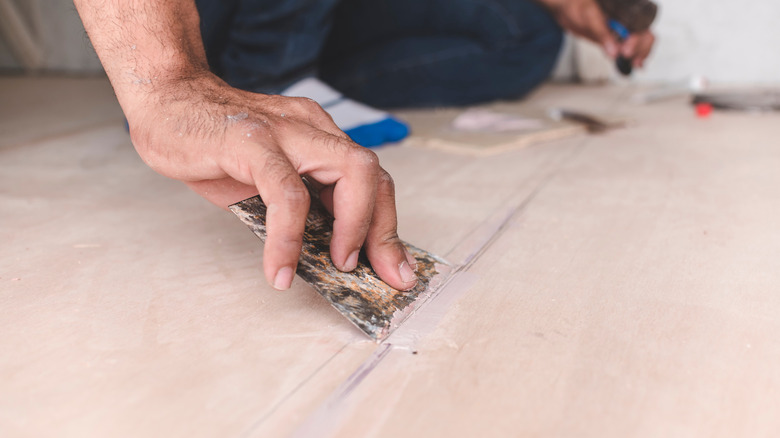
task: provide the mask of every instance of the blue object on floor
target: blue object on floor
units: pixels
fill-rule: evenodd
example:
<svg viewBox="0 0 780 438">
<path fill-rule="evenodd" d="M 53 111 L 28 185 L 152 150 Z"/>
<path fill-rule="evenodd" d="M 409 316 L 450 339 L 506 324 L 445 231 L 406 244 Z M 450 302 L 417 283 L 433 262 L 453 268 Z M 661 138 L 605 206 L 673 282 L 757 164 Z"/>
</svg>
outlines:
<svg viewBox="0 0 780 438">
<path fill-rule="evenodd" d="M 406 138 L 409 134 L 409 128 L 405 123 L 393 118 L 387 118 L 378 122 L 360 126 L 350 129 L 344 131 L 355 143 L 368 148 L 379 146 L 386 143 L 396 142 Z"/>
</svg>

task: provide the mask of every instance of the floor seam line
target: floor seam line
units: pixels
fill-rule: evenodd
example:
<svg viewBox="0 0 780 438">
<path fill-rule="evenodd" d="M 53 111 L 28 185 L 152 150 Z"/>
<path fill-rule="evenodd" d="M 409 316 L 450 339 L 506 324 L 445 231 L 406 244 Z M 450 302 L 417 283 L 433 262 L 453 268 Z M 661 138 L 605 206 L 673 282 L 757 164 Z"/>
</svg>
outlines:
<svg viewBox="0 0 780 438">
<path fill-rule="evenodd" d="M 349 377 L 340 383 L 336 389 L 329 394 L 319 407 L 303 420 L 291 435 L 292 437 L 307 436 L 306 431 L 316 426 L 324 427 L 318 419 L 326 413 L 336 416 L 340 411 L 336 408 L 347 399 L 388 355 L 393 349 L 393 344 L 386 341 L 378 345 L 371 355 L 352 372 Z M 538 194 L 559 172 L 562 166 L 575 156 L 585 145 L 589 139 L 587 138 L 572 148 L 572 152 L 566 155 L 537 185 L 532 192 L 519 203 L 505 216 L 497 230 L 464 262 L 458 265 L 434 294 L 427 299 L 415 313 L 421 311 L 447 288 L 455 278 L 472 267 L 474 262 L 483 254 L 507 228 L 508 223 L 531 202 Z M 320 430 L 323 436 L 332 436 L 335 430 L 328 432 Z"/>
<path fill-rule="evenodd" d="M 496 230 L 464 261 L 458 265 L 433 295 L 429 297 L 417 312 L 423 311 L 426 305 L 431 302 L 446 289 L 453 279 L 463 272 L 467 272 L 508 228 L 509 223 L 527 208 L 530 204 L 561 172 L 564 166 L 580 155 L 586 148 L 592 137 L 587 136 L 573 146 L 569 153 L 563 153 L 559 162 L 553 165 L 551 170 L 539 182 L 534 189 L 507 213 Z M 373 371 L 377 367 L 393 348 L 393 344 L 384 341 L 372 352 L 371 356 L 359 365 L 357 369 L 332 392 L 318 408 L 303 421 L 292 435 L 293 437 L 302 436 L 301 432 L 305 432 L 305 427 L 315 421 L 317 413 L 338 403 L 342 403 Z M 485 226 L 494 212 L 471 233 L 466 236 L 471 235 L 481 227 Z M 613 111 L 623 94 L 622 92 L 613 103 Z M 324 432 L 327 436 L 331 436 L 333 432 Z M 459 248 L 458 244 L 453 250 Z M 461 244 L 466 240 L 462 239 Z"/>
<path fill-rule="evenodd" d="M 255 431 L 260 427 L 287 401 L 310 381 L 331 362 L 349 346 L 355 342 L 350 341 L 345 344 L 324 362 L 317 367 L 314 371 L 301 381 L 298 385 L 285 395 L 275 404 L 271 408 L 268 412 L 259 419 L 244 433 L 239 436 L 246 437 L 252 436 Z"/>
</svg>

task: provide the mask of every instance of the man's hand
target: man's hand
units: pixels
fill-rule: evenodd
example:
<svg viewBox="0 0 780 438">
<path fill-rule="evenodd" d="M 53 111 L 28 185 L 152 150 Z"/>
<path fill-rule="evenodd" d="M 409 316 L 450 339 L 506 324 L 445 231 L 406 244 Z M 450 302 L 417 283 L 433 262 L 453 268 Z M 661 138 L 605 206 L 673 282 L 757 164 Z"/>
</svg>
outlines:
<svg viewBox="0 0 780 438">
<path fill-rule="evenodd" d="M 348 272 L 356 267 L 359 250 L 364 248 L 377 274 L 392 287 L 403 290 L 412 288 L 417 280 L 412 268 L 414 261 L 405 250 L 396 233 L 396 214 L 392 179 L 380 166 L 374 153 L 353 143 L 333 122 L 329 115 L 315 102 L 309 99 L 262 95 L 232 88 L 208 71 L 198 28 L 197 10 L 191 0 L 75 0 L 81 16 L 111 80 L 129 123 L 133 142 L 139 154 L 148 165 L 161 174 L 184 182 L 211 202 L 223 207 L 259 193 L 267 207 L 267 236 L 264 252 L 264 270 L 269 282 L 279 289 L 287 289 L 292 281 L 300 253 L 305 222 L 309 207 L 309 194 L 300 176 L 304 174 L 314 181 L 326 206 L 335 217 L 331 256 L 335 266 Z"/>
<path fill-rule="evenodd" d="M 590 40 L 602 46 L 607 54 L 613 59 L 620 55 L 633 60 L 634 67 L 642 67 L 654 44 L 654 35 L 649 31 L 632 34 L 623 43 L 618 43 L 607 25 L 607 19 L 598 3 L 594 0 L 538 0 L 548 8 L 561 26 L 566 30 L 576 35 Z"/>
<path fill-rule="evenodd" d="M 652 32 L 648 30 L 640 33 L 633 33 L 620 45 L 620 54 L 626 58 L 632 59 L 634 67 L 644 67 L 644 62 L 649 55 L 655 42 L 655 38 Z"/>
</svg>

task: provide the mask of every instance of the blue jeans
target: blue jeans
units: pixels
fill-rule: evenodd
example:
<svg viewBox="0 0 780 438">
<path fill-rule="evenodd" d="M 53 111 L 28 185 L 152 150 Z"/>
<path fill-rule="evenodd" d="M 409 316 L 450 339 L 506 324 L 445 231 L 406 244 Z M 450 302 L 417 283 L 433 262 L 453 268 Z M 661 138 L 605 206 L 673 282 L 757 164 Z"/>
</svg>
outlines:
<svg viewBox="0 0 780 438">
<path fill-rule="evenodd" d="M 201 27 L 210 67 L 231 85 L 243 89 L 275 94 L 304 76 L 317 75 L 350 98 L 378 107 L 422 107 L 471 104 L 500 99 L 521 98 L 548 77 L 556 61 L 562 40 L 562 31 L 545 9 L 531 0 L 196 0 L 201 17 Z"/>
</svg>

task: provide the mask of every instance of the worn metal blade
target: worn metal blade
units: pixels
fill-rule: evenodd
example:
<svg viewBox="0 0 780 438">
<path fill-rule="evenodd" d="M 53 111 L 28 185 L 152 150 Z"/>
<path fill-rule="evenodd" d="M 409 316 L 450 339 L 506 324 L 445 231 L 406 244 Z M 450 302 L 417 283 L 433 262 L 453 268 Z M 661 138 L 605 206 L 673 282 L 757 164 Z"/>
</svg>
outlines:
<svg viewBox="0 0 780 438">
<path fill-rule="evenodd" d="M 446 261 L 428 252 L 407 244 L 407 249 L 417 261 L 418 284 L 410 291 L 400 291 L 392 288 L 382 281 L 372 269 L 366 256 L 361 252 L 357 268 L 347 273 L 339 271 L 331 261 L 329 247 L 332 231 L 333 219 L 317 199 L 313 199 L 307 221 L 303 241 L 303 248 L 296 273 L 325 298 L 343 315 L 374 340 L 380 341 L 386 337 L 421 304 L 428 299 L 443 282 L 452 270 Z M 266 235 L 266 206 L 258 195 L 230 206 L 231 210 L 264 242 Z"/>
</svg>

